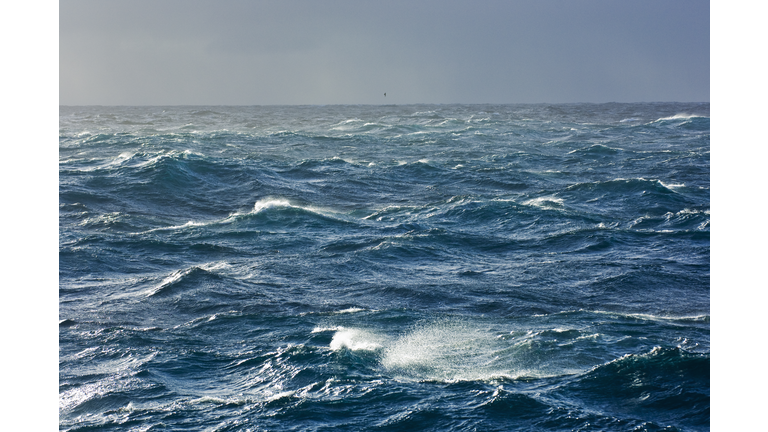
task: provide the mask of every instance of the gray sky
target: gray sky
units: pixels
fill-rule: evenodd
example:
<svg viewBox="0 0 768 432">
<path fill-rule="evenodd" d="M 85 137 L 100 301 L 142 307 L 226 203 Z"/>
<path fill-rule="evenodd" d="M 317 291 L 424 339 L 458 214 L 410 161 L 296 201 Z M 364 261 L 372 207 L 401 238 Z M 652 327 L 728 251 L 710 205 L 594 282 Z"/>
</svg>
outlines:
<svg viewBox="0 0 768 432">
<path fill-rule="evenodd" d="M 155 105 L 210 104 L 214 105 L 443 103 L 630 102 L 653 101 L 709 102 L 710 98 L 710 48 L 709 1 L 694 0 L 654 0 L 396 1 L 330 0 L 326 1 L 64 0 L 59 3 L 59 103 L 63 105 Z"/>
</svg>

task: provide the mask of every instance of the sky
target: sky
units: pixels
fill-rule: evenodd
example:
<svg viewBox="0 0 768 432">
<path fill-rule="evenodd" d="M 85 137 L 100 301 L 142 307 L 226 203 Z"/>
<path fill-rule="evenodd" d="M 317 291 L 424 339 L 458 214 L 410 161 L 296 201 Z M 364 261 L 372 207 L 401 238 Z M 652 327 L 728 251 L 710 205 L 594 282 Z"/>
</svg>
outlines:
<svg viewBox="0 0 768 432">
<path fill-rule="evenodd" d="M 653 101 L 710 102 L 710 2 L 698 0 L 502 0 L 462 1 L 448 0 L 372 1 L 328 0 L 322 1 L 198 0 L 64 0 L 59 3 L 59 105 L 211 105 L 501 103 L 648 102 Z"/>
</svg>

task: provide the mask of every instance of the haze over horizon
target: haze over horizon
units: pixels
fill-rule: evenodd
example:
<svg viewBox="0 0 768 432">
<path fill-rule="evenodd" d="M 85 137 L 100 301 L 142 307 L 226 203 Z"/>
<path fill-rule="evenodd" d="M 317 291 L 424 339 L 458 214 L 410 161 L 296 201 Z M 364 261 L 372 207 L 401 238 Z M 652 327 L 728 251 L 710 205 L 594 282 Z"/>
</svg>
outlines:
<svg viewBox="0 0 768 432">
<path fill-rule="evenodd" d="M 361 3 L 345 0 L 322 2 L 227 1 L 218 3 L 193 0 L 110 2 L 71 0 L 59 4 L 59 105 L 223 105 L 520 103 L 631 102 L 710 102 L 709 1 L 641 1 L 613 2 L 601 0 L 567 1 L 489 1 L 478 4 L 439 1 Z"/>
</svg>

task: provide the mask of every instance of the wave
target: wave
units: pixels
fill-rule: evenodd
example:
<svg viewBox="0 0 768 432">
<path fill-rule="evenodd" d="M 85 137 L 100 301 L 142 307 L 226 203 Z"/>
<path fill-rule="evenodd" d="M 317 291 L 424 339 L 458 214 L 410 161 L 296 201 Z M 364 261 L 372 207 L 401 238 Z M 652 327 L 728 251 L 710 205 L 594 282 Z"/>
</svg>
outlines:
<svg viewBox="0 0 768 432">
<path fill-rule="evenodd" d="M 319 159 L 306 159 L 293 166 L 288 169 L 279 172 L 282 174 L 287 174 L 292 177 L 316 179 L 322 179 L 321 174 L 330 169 L 337 170 L 342 170 L 347 167 L 368 167 L 376 164 L 366 160 L 357 160 L 336 156 Z"/>
<path fill-rule="evenodd" d="M 523 202 L 522 204 L 528 206 L 532 206 L 542 208 L 562 208 L 564 200 L 560 198 L 553 196 L 545 196 L 528 200 Z"/>
<path fill-rule="evenodd" d="M 310 332 L 313 334 L 317 333 L 321 333 L 333 331 L 336 332 L 341 331 L 345 329 L 343 326 L 333 326 L 331 327 L 316 327 Z"/>
<path fill-rule="evenodd" d="M 135 168 L 154 169 L 163 162 L 173 162 L 181 160 L 196 159 L 203 159 L 207 157 L 203 154 L 189 149 L 178 151 L 180 150 L 175 150 L 165 151 L 148 158 L 146 154 L 137 154 L 144 157 L 144 160 L 140 161 L 131 167 Z"/>
<path fill-rule="evenodd" d="M 189 112 L 189 115 L 196 116 L 220 116 L 225 115 L 219 112 L 210 110 L 196 110 Z"/>
<path fill-rule="evenodd" d="M 634 219 L 628 223 L 627 228 L 635 230 L 642 230 L 647 229 L 656 230 L 660 229 L 689 230 L 700 231 L 709 227 L 710 219 L 710 213 L 709 209 L 693 209 L 686 208 L 676 212 L 667 212 L 662 215 L 644 215 Z"/>
<path fill-rule="evenodd" d="M 442 117 L 437 113 L 438 112 L 433 110 L 429 110 L 427 111 L 418 111 L 411 114 L 410 113 L 410 117 L 426 117 L 436 119 Z"/>
<path fill-rule="evenodd" d="M 173 150 L 167 151 L 163 150 L 155 152 L 129 151 L 124 151 L 113 157 L 106 159 L 93 158 L 89 159 L 82 158 L 61 160 L 59 165 L 66 165 L 60 167 L 60 171 L 67 173 L 74 172 L 91 173 L 101 171 L 107 171 L 123 169 L 123 168 L 153 170 L 165 162 L 174 162 L 191 158 L 204 159 L 206 155 L 189 149 L 184 150 Z"/>
<path fill-rule="evenodd" d="M 108 227 L 115 228 L 121 225 L 126 225 L 122 222 L 129 216 L 119 212 L 112 212 L 110 213 L 85 218 L 79 225 L 86 227 Z"/>
<path fill-rule="evenodd" d="M 592 146 L 576 149 L 571 151 L 566 154 L 573 155 L 598 156 L 611 155 L 615 155 L 624 150 L 620 148 L 614 148 L 601 144 L 593 144 Z"/>
<path fill-rule="evenodd" d="M 130 235 L 141 235 L 154 232 L 171 231 L 179 231 L 194 228 L 202 228 L 236 223 L 272 211 L 282 212 L 286 210 L 292 210 L 311 215 L 319 216 L 331 220 L 341 222 L 348 222 L 354 218 L 348 217 L 343 213 L 325 208 L 320 208 L 313 206 L 293 204 L 289 200 L 281 198 L 265 198 L 256 202 L 251 210 L 246 212 L 234 212 L 224 218 L 207 221 L 189 221 L 183 224 L 155 228 Z"/>
<path fill-rule="evenodd" d="M 709 315 L 676 316 L 582 310 L 536 316 L 540 319 L 521 326 L 506 327 L 462 318 L 439 318 L 422 321 L 399 335 L 387 334 L 378 329 L 332 325 L 317 326 L 312 330 L 313 334 L 334 333 L 327 348 L 335 352 L 361 356 L 367 362 L 378 364 L 385 374 L 406 381 L 435 381 L 449 383 L 475 381 L 490 383 L 507 380 L 511 381 L 571 376 L 577 381 L 591 379 L 596 376 L 625 376 L 623 366 L 614 371 L 616 364 L 622 365 L 640 360 L 666 364 L 667 359 L 681 358 L 683 362 L 691 360 L 695 363 L 701 360 L 708 362 L 708 356 L 676 348 L 656 348 L 645 354 L 629 354 L 619 357 L 612 357 L 609 347 L 632 347 L 626 336 L 617 338 L 610 329 L 615 325 L 624 325 L 624 319 L 634 323 L 638 320 L 668 323 L 675 325 L 709 325 Z M 606 324 L 601 316 L 608 316 L 619 320 Z M 584 320 L 593 322 L 591 326 L 573 325 Z M 697 344 L 689 344 L 684 340 L 681 345 L 696 348 Z M 583 353 L 577 358 L 572 356 L 573 352 Z M 593 316 L 593 318 L 581 318 L 577 315 Z"/>
<path fill-rule="evenodd" d="M 647 190 L 659 193 L 668 194 L 675 194 L 675 188 L 683 187 L 685 184 L 666 184 L 657 179 L 647 179 L 640 177 L 638 178 L 617 178 L 612 180 L 591 182 L 579 183 L 571 185 L 565 188 L 566 191 L 590 191 L 588 190 L 622 193 L 626 193 L 639 192 Z"/>
<path fill-rule="evenodd" d="M 138 154 L 135 152 L 122 152 L 116 156 L 105 161 L 103 159 L 93 158 L 88 159 L 84 158 L 77 158 L 61 160 L 59 162 L 61 171 L 65 173 L 76 172 L 88 173 L 93 172 L 114 169 L 123 166 L 134 158 Z M 80 168 L 75 168 L 71 165 L 80 165 Z"/>
<path fill-rule="evenodd" d="M 350 216 L 349 214 L 328 208 L 309 205 L 296 204 L 287 199 L 270 197 L 257 201 L 251 211 L 246 213 L 234 213 L 222 221 L 222 223 L 227 223 L 238 220 L 242 218 L 249 218 L 274 211 L 283 216 L 287 216 L 286 211 L 289 211 L 321 218 L 328 221 L 347 223 L 352 222 L 356 222 L 357 218 Z"/>
<path fill-rule="evenodd" d="M 77 324 L 77 321 L 70 319 L 64 319 L 59 321 L 59 327 L 69 327 L 73 326 Z"/>
<path fill-rule="evenodd" d="M 681 114 L 676 114 L 672 116 L 665 117 L 657 119 L 656 122 L 662 121 L 673 120 L 687 120 L 695 118 L 708 118 L 710 117 L 698 114 L 691 114 L 679 113 Z"/>
<path fill-rule="evenodd" d="M 704 115 L 690 114 L 677 114 L 672 116 L 664 117 L 658 119 L 650 122 L 643 125 L 643 127 L 649 127 L 653 128 L 664 127 L 664 128 L 669 127 L 680 130 L 695 131 L 704 134 L 708 134 L 709 130 L 709 117 Z"/>
<path fill-rule="evenodd" d="M 228 223 L 228 219 L 232 217 L 231 215 L 227 218 L 213 221 L 205 222 L 189 221 L 183 224 L 155 228 L 140 232 L 136 233 L 129 233 L 129 235 L 143 235 L 155 232 L 172 231 L 178 231 L 185 230 L 189 228 L 198 227 L 203 227 L 215 225 L 224 223 Z"/>
<path fill-rule="evenodd" d="M 224 262 L 214 262 L 198 266 L 192 266 L 188 268 L 175 271 L 166 277 L 157 285 L 143 292 L 145 297 L 157 297 L 172 294 L 184 289 L 188 285 L 195 285 L 204 280 L 211 280 L 217 283 L 221 278 L 213 271 L 229 266 Z"/>
<path fill-rule="evenodd" d="M 423 206 L 407 205 L 389 205 L 362 218 L 364 220 L 376 220 L 374 221 L 392 220 L 396 216 L 400 215 L 411 216 L 417 211 L 424 208 Z"/>
<path fill-rule="evenodd" d="M 647 412 L 663 421 L 679 421 L 679 407 L 685 407 L 687 420 L 699 425 L 709 425 L 710 359 L 708 354 L 694 354 L 679 348 L 669 348 L 655 347 L 651 351 L 641 354 L 629 354 L 597 367 L 583 375 L 563 389 L 573 398 L 586 400 L 593 404 L 598 403 L 611 410 L 620 409 L 630 402 L 635 406 L 636 412 Z M 670 406 L 678 409 L 669 410 Z"/>
<path fill-rule="evenodd" d="M 102 378 L 88 384 L 76 386 L 68 390 L 60 391 L 59 396 L 59 412 L 66 411 L 74 413 L 92 410 L 98 411 L 103 409 L 105 405 L 109 405 L 124 399 L 120 395 L 134 389 L 144 389 L 152 386 L 135 376 L 142 368 L 156 357 L 156 353 L 138 357 L 130 355 L 112 360 L 101 360 L 95 365 L 91 362 L 85 362 L 79 371 L 81 375 L 101 376 Z"/>
<path fill-rule="evenodd" d="M 356 307 L 352 307 L 348 308 L 333 312 L 336 314 L 349 314 L 366 311 L 368 310 L 366 309 Z M 375 312 L 375 311 L 376 310 L 372 311 Z"/>
<path fill-rule="evenodd" d="M 562 316 L 566 317 L 574 314 L 601 315 L 624 319 L 667 322 L 672 321 L 709 323 L 710 319 L 710 315 L 706 314 L 692 315 L 676 315 L 670 314 L 656 315 L 645 313 L 625 313 L 612 311 L 596 310 L 579 309 L 577 310 L 567 310 L 545 315 L 537 315 L 538 317 L 553 316 Z"/>
</svg>

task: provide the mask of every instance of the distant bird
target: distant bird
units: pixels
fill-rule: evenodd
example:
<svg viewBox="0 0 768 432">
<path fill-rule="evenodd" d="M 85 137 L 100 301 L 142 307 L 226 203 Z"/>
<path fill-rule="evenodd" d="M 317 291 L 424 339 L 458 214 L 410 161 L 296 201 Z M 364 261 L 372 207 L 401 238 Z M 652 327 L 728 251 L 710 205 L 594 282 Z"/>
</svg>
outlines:
<svg viewBox="0 0 768 432">
<path fill-rule="evenodd" d="M 384 93 L 385 98 L 386 97 L 386 93 Z"/>
</svg>

